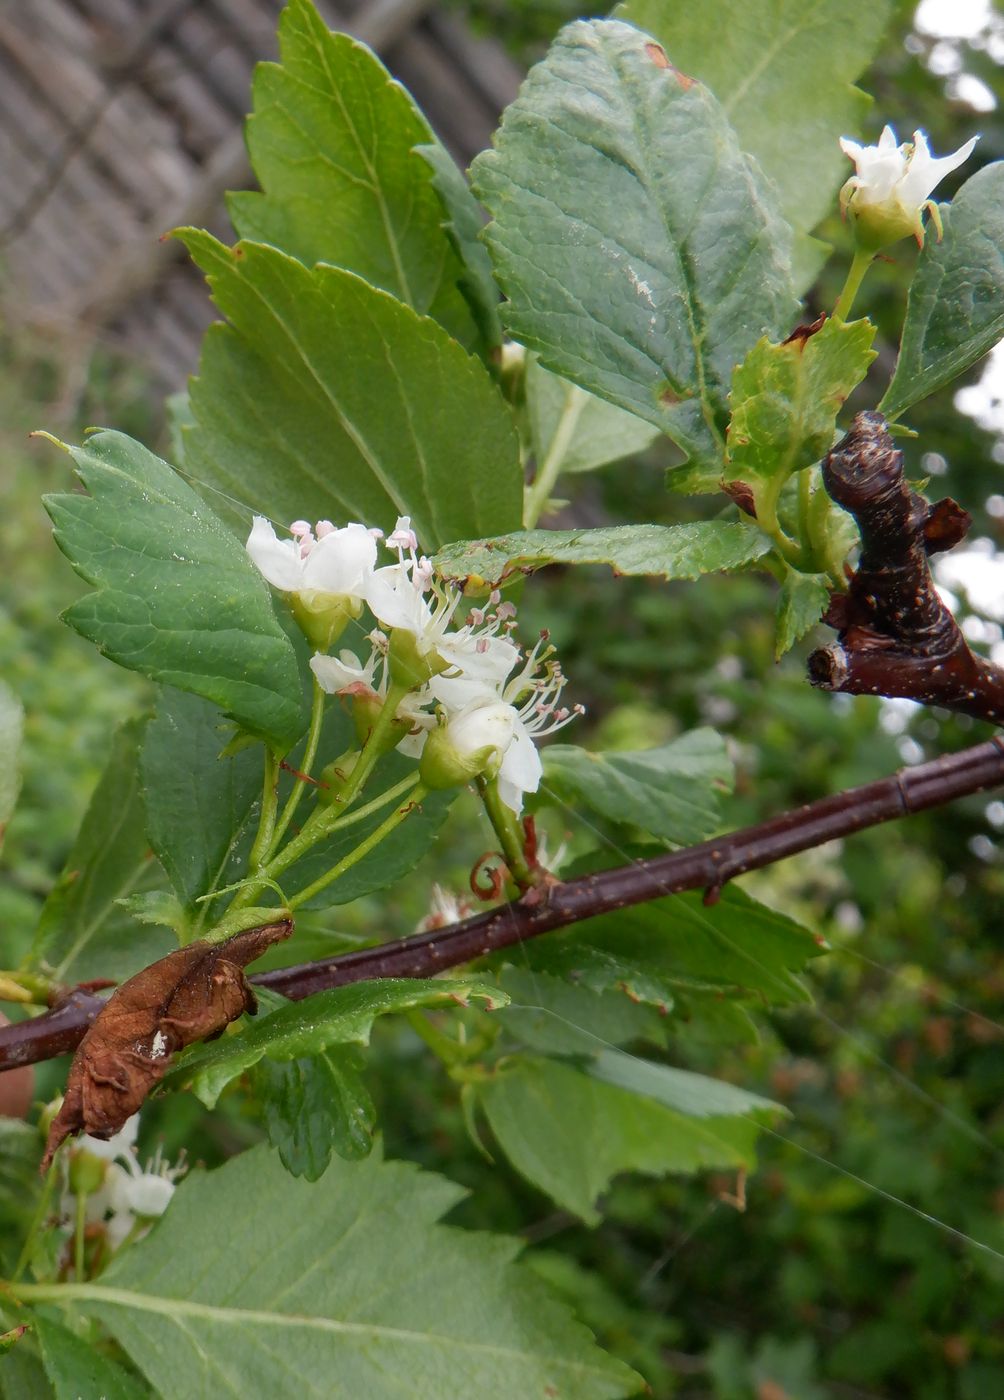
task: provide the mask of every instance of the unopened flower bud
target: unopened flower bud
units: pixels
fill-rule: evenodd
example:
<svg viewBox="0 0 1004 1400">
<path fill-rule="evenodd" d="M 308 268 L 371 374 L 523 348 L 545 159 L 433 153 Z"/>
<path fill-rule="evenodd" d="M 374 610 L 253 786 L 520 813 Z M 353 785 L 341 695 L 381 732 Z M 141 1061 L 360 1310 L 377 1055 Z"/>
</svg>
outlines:
<svg viewBox="0 0 1004 1400">
<path fill-rule="evenodd" d="M 494 775 L 515 734 L 516 715 L 512 706 L 500 701 L 483 700 L 466 707 L 429 734 L 421 758 L 420 773 L 423 784 L 432 789 L 455 787 L 466 784 L 482 774 Z"/>
</svg>

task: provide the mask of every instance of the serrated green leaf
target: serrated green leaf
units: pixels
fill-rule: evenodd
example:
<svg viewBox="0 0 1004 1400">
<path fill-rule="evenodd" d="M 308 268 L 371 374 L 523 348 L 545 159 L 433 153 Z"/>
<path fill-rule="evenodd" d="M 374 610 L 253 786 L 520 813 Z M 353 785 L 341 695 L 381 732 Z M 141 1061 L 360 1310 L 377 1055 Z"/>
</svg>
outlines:
<svg viewBox="0 0 1004 1400">
<path fill-rule="evenodd" d="M 650 834 L 670 842 L 686 844 L 698 841 L 715 831 L 720 819 L 719 794 L 732 791 L 734 772 L 723 737 L 707 728 L 694 730 L 656 749 L 634 752 L 595 753 L 573 745 L 550 745 L 543 753 L 546 794 L 552 787 L 562 796 L 580 800 L 592 810 L 617 823 L 638 826 Z"/>
<path fill-rule="evenodd" d="M 694 579 L 706 573 L 743 567 L 768 553 L 772 542 L 751 524 L 714 521 L 671 526 L 633 525 L 581 530 L 530 530 L 486 539 L 464 540 L 447 546 L 434 557 L 433 564 L 442 577 L 464 583 L 472 591 L 493 587 L 518 574 L 527 574 L 551 564 L 606 564 L 620 575 L 654 575 L 669 579 Z"/>
<path fill-rule="evenodd" d="M 666 1036 L 666 1017 L 654 1007 L 632 999 L 622 990 L 599 991 L 541 972 L 509 965 L 502 972 L 499 984 L 512 1001 L 499 1013 L 504 1030 L 529 1048 L 550 1055 L 595 1055 L 608 1046 L 640 1041 L 663 1046 Z"/>
<path fill-rule="evenodd" d="M 530 355 L 526 365 L 525 390 L 532 445 L 538 473 L 547 469 L 553 458 L 559 461 L 561 475 L 583 473 L 642 451 L 658 437 L 658 430 L 644 420 L 584 390 L 543 368 L 536 356 Z"/>
<path fill-rule="evenodd" d="M 82 820 L 80 831 L 62 872 L 42 908 L 32 954 L 50 965 L 57 980 L 72 982 L 100 976 L 125 978 L 170 951 L 176 942 L 165 929 L 145 926 L 120 904 L 120 900 L 140 891 L 145 883 L 164 879 L 152 856 L 146 835 L 138 772 L 138 748 L 143 734 L 144 722 L 130 721 L 118 731 L 106 766 Z"/>
<path fill-rule="evenodd" d="M 189 923 L 191 937 L 198 937 L 220 908 L 209 902 L 197 903 L 200 897 L 240 879 L 244 875 L 248 843 L 248 826 L 261 794 L 263 758 L 257 744 L 221 760 L 220 753 L 230 736 L 216 708 L 197 697 L 166 690 L 159 697 L 155 715 L 147 727 L 139 761 L 149 840 L 171 881 Z"/>
<path fill-rule="evenodd" d="M 443 226 L 463 266 L 458 285 L 467 302 L 481 335 L 484 347 L 489 350 L 499 346 L 503 337 L 500 313 L 500 293 L 495 281 L 490 258 L 480 236 L 484 224 L 483 213 L 465 177 L 446 148 L 435 139 L 429 144 L 416 146 L 415 153 L 428 163 L 432 171 L 432 183 L 441 202 L 445 216 Z"/>
<path fill-rule="evenodd" d="M 28 1287 L 29 1298 L 72 1302 L 82 1313 L 99 1318 L 158 1392 L 191 1400 L 267 1395 L 270 1400 L 298 1400 L 320 1385 L 369 1400 L 399 1400 L 404 1393 L 433 1400 L 501 1400 L 550 1394 L 576 1400 L 610 1400 L 637 1392 L 641 1378 L 596 1348 L 589 1335 L 529 1272 L 514 1266 L 515 1242 L 443 1227 L 436 1222 L 463 1196 L 459 1187 L 403 1163 L 334 1161 L 316 1184 L 290 1178 L 274 1155 L 261 1147 L 238 1156 L 210 1174 L 194 1171 L 181 1183 L 164 1218 L 153 1233 L 117 1257 L 96 1283 Z"/>
<path fill-rule="evenodd" d="M 193 1090 L 208 1109 L 213 1107 L 226 1084 L 268 1055 L 271 1059 L 291 1061 L 322 1052 L 334 1045 L 367 1044 L 373 1020 L 378 1016 L 422 1006 L 450 1004 L 476 997 L 492 1006 L 505 1004 L 505 994 L 482 980 L 455 980 L 385 979 L 335 988 L 284 1006 L 209 1047 L 203 1046 L 185 1058 L 168 1076 L 168 1083 L 193 1081 Z"/>
<path fill-rule="evenodd" d="M 208 275 L 214 299 L 231 324 L 211 327 L 205 338 L 199 375 L 190 388 L 196 427 L 185 430 L 186 464 L 194 476 L 254 509 L 281 520 L 328 518 L 359 521 L 386 529 L 399 514 L 409 515 L 425 549 L 471 534 L 514 527 L 522 516 L 522 479 L 517 440 L 509 411 L 483 365 L 464 351 L 439 325 L 349 272 L 322 264 L 313 270 L 274 248 L 244 242 L 232 250 L 206 234 L 190 229 L 181 234 L 196 261 Z"/>
<path fill-rule="evenodd" d="M 573 929 L 524 945 L 530 966 L 570 977 L 596 989 L 624 988 L 642 1000 L 671 1005 L 675 988 L 694 989 L 737 995 L 758 994 L 769 1002 L 783 1006 L 811 1000 L 797 974 L 826 944 L 794 921 L 749 897 L 735 886 L 727 886 L 716 903 L 705 906 L 699 892 L 685 893 L 583 922 Z"/>
<path fill-rule="evenodd" d="M 907 409 L 960 375 L 1004 337 L 1004 161 L 983 168 L 962 185 L 951 204 L 938 205 L 945 234 L 939 242 L 935 230 L 929 226 L 910 291 L 900 350 L 893 378 L 879 408 L 890 419 L 898 418 Z"/>
<path fill-rule="evenodd" d="M 690 1174 L 707 1167 L 750 1167 L 755 1163 L 754 1146 L 759 1126 L 750 1118 L 736 1117 L 694 1119 L 653 1100 L 600 1081 L 564 1062 L 521 1055 L 479 1087 L 479 1099 L 500 1147 L 521 1174 L 591 1226 L 602 1218 L 594 1202 L 616 1174 L 631 1170 L 659 1176 L 674 1172 Z"/>
<path fill-rule="evenodd" d="M 152 890 L 122 897 L 117 900 L 118 904 L 140 923 L 169 928 L 183 939 L 189 934 L 189 922 L 185 910 L 175 895 L 167 890 Z"/>
<path fill-rule="evenodd" d="M 782 582 L 777 604 L 776 619 L 775 659 L 779 660 L 794 644 L 820 620 L 830 601 L 830 580 L 823 574 L 804 574 L 788 569 Z"/>
<path fill-rule="evenodd" d="M 245 126 L 250 160 L 264 192 L 246 191 L 228 195 L 228 210 L 238 237 L 279 247 L 310 267 L 323 261 L 349 270 L 423 313 L 431 315 L 464 343 L 474 340 L 473 322 L 456 284 L 464 269 L 442 228 L 442 211 L 428 169 L 413 149 L 435 138 L 410 96 L 366 46 L 345 34 L 330 32 L 309 0 L 290 0 L 279 21 L 280 63 L 259 63 L 253 79 L 253 111 Z"/>
<path fill-rule="evenodd" d="M 608 1084 L 652 1099 L 691 1118 L 729 1117 L 753 1114 L 783 1114 L 787 1111 L 780 1105 L 729 1083 L 667 1065 L 659 1064 L 613 1049 L 603 1049 L 591 1058 L 586 1067 L 588 1074 Z"/>
<path fill-rule="evenodd" d="M 774 193 L 753 162 L 743 154 L 720 106 L 705 86 L 685 82 L 653 52 L 650 40 L 630 25 L 596 20 L 566 26 L 505 114 L 493 151 L 480 155 L 473 166 L 474 187 L 493 217 L 486 236 L 508 304 L 502 315 L 513 337 L 538 352 L 545 367 L 654 424 L 700 460 L 719 461 L 723 453 L 726 404 L 732 368 L 764 333 L 780 339 L 797 313 L 789 272 L 790 230 L 777 210 Z"/>
<path fill-rule="evenodd" d="M 839 148 L 838 137 L 860 132 L 872 100 L 851 84 L 871 61 L 889 17 L 889 0 L 757 0 L 756 4 L 736 5 L 730 0 L 705 0 L 699 5 L 683 5 L 670 0 L 628 0 L 614 12 L 656 36 L 677 68 L 707 84 L 719 99 L 743 149 L 754 156 L 778 188 L 782 214 L 804 236 L 832 209 L 837 188 L 851 172 Z M 803 237 L 796 252 L 804 273 L 796 279 L 799 291 L 811 284 L 826 248 Z"/>
<path fill-rule="evenodd" d="M 68 448 L 88 494 L 52 495 L 45 500 L 57 542 L 79 575 L 98 589 L 73 603 L 62 615 L 66 622 L 122 666 L 213 701 L 245 728 L 277 744 L 289 746 L 303 730 L 301 685 L 294 652 L 274 613 L 268 588 L 238 541 L 220 523 L 197 494 L 164 462 L 123 434 L 102 431 L 80 448 Z"/>
<path fill-rule="evenodd" d="M 315 1182 L 327 1168 L 333 1151 L 347 1160 L 359 1160 L 371 1152 L 377 1112 L 361 1076 L 363 1056 L 356 1046 L 339 1046 L 308 1058 L 283 1063 L 264 1056 L 255 1069 L 255 1080 L 270 1141 L 277 1150 L 284 1165 L 291 1175 Z"/>
<path fill-rule="evenodd" d="M 868 319 L 845 323 L 830 318 L 818 332 L 780 344 L 760 340 L 733 373 L 726 479 L 751 485 L 756 499 L 764 485 L 776 490 L 779 483 L 823 457 L 832 445 L 837 416 L 850 393 L 864 378 L 877 353 L 871 348 L 877 329 Z"/>
<path fill-rule="evenodd" d="M 57 1400 L 141 1400 L 151 1394 L 148 1387 L 105 1354 L 88 1345 L 85 1340 L 48 1316 L 35 1315 L 32 1325 L 39 1342 L 43 1365 Z"/>
<path fill-rule="evenodd" d="M 20 702 L 7 685 L 0 681 L 0 846 L 2 846 L 5 829 L 16 804 L 20 786 L 20 752 L 23 735 L 24 713 Z"/>
</svg>

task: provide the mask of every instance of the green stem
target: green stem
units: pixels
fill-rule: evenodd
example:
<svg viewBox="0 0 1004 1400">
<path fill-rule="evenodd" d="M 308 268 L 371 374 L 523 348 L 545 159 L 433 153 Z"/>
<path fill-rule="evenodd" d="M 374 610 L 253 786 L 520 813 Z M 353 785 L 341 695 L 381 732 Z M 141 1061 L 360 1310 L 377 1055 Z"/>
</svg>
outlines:
<svg viewBox="0 0 1004 1400">
<path fill-rule="evenodd" d="M 76 1282 L 80 1283 L 85 1280 L 85 1238 L 87 1193 L 81 1191 L 76 1198 L 75 1228 L 74 1237 L 74 1266 Z"/>
<path fill-rule="evenodd" d="M 466 1048 L 458 1042 L 438 1029 L 423 1012 L 415 1010 L 406 1013 L 406 1017 L 413 1030 L 433 1052 L 443 1064 L 452 1067 L 466 1058 Z"/>
<path fill-rule="evenodd" d="M 349 813 L 335 813 L 329 808 L 315 814 L 320 819 L 316 824 L 312 821 L 309 832 L 307 827 L 270 863 L 265 872 L 269 878 L 275 878 L 301 857 L 309 849 L 334 832 L 360 822 L 388 803 L 414 788 L 418 782 L 418 773 L 412 773 L 365 805 Z"/>
<path fill-rule="evenodd" d="M 407 802 L 393 810 L 387 818 L 366 838 L 331 869 L 288 901 L 290 909 L 294 910 L 305 903 L 330 884 L 338 879 L 385 839 L 410 814 L 426 795 L 427 790 L 420 782 L 415 785 Z"/>
<path fill-rule="evenodd" d="M 279 758 L 270 748 L 266 747 L 263 787 L 258 829 L 248 859 L 248 872 L 257 875 L 262 869 L 273 841 L 278 801 Z M 253 898 L 260 892 L 261 886 L 250 886 L 237 893 L 227 911 L 233 912 L 253 902 Z"/>
<path fill-rule="evenodd" d="M 585 393 L 570 384 L 566 391 L 565 405 L 544 461 L 539 465 L 532 484 L 526 489 L 524 505 L 524 528 L 529 529 L 535 526 L 547 504 L 573 437 L 578 420 L 587 401 Z"/>
<path fill-rule="evenodd" d="M 777 480 L 770 483 L 756 498 L 757 526 L 773 540 L 778 551 L 787 562 L 797 567 L 801 560 L 802 553 L 797 542 L 791 539 L 781 526 L 777 513 L 777 503 L 785 479 L 779 476 Z"/>
<path fill-rule="evenodd" d="M 855 253 L 843 288 L 832 313 L 832 319 L 841 322 L 846 321 L 865 275 L 873 261 L 874 253 L 859 249 Z"/>
<path fill-rule="evenodd" d="M 315 679 L 313 686 L 312 708 L 305 749 L 300 763 L 301 771 L 310 777 L 320 739 L 324 711 L 325 693 Z M 301 800 L 307 784 L 301 779 L 295 779 L 293 789 L 274 828 L 266 857 L 274 854 L 287 830 Z"/>
<path fill-rule="evenodd" d="M 487 814 L 500 843 L 503 855 L 512 877 L 519 888 L 524 890 L 533 885 L 534 879 L 524 853 L 523 835 L 516 816 L 500 798 L 496 782 L 487 780 L 483 776 L 478 779 L 478 789 Z"/>
<path fill-rule="evenodd" d="M 249 864 L 252 880 L 233 901 L 228 912 L 254 903 L 269 880 L 288 868 L 306 852 L 326 837 L 343 822 L 346 810 L 358 795 L 384 751 L 384 740 L 393 722 L 402 699 L 409 693 L 409 687 L 390 685 L 384 703 L 343 791 L 337 795 L 331 806 L 315 808 L 301 830 L 283 849 L 264 865 L 256 869 Z M 377 801 L 386 801 L 386 795 Z"/>
<path fill-rule="evenodd" d="M 12 1276 L 12 1282 L 19 1280 L 30 1262 L 37 1235 L 48 1215 L 58 1172 L 60 1168 L 59 1163 L 53 1162 L 45 1176 L 40 1193 L 38 1202 Z"/>
</svg>

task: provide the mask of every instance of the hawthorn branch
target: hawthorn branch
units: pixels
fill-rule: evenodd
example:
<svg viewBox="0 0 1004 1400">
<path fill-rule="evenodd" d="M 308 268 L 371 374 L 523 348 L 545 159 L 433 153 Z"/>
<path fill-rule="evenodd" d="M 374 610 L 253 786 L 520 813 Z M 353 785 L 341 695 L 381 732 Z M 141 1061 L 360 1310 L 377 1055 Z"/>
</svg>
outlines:
<svg viewBox="0 0 1004 1400">
<path fill-rule="evenodd" d="M 902 453 L 897 450 L 881 413 L 859 412 L 849 433 L 832 450 L 823 464 L 823 480 L 830 497 L 854 517 L 861 533 L 861 557 L 846 594 L 835 595 L 824 619 L 838 630 L 838 641 L 813 652 L 808 661 L 810 682 L 825 690 L 906 698 L 999 723 L 1004 722 L 1004 669 L 972 653 L 953 615 L 937 593 L 930 571 L 929 554 L 954 547 L 967 533 L 972 518 L 950 498 L 930 506 L 905 480 Z"/>
<path fill-rule="evenodd" d="M 684 891 L 703 888 L 711 900 L 729 880 L 835 839 L 1004 784 L 1004 737 L 993 740 L 779 814 L 763 822 L 681 850 L 528 892 L 518 902 L 501 906 L 454 925 L 312 963 L 275 970 L 249 979 L 295 1000 L 342 984 L 389 977 L 428 977 L 543 934 L 594 917 Z M 0 1070 L 47 1059 L 73 1051 L 105 1003 L 102 999 L 79 988 L 54 1009 L 34 1019 L 0 1029 Z"/>
</svg>

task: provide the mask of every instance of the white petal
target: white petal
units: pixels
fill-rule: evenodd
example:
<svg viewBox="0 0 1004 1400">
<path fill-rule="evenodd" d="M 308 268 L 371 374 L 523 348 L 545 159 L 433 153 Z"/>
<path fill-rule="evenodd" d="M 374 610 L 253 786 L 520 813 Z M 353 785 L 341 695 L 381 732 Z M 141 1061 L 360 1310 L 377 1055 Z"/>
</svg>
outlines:
<svg viewBox="0 0 1004 1400">
<path fill-rule="evenodd" d="M 978 137 L 974 137 L 951 155 L 939 158 L 932 157 L 923 132 L 916 132 L 914 138 L 914 151 L 898 191 L 900 202 L 908 209 L 919 208 L 930 196 L 938 184 L 950 173 L 966 162 L 975 147 Z"/>
<path fill-rule="evenodd" d="M 432 614 L 426 602 L 412 585 L 407 569 L 399 564 L 375 570 L 366 580 L 365 595 L 367 605 L 385 628 L 402 628 L 420 636 L 424 635 L 432 623 Z"/>
<path fill-rule="evenodd" d="M 165 1211 L 174 1193 L 174 1183 L 159 1174 L 143 1172 L 136 1176 L 127 1178 L 118 1184 L 113 1196 L 113 1208 L 117 1211 L 129 1210 L 139 1215 L 150 1216 L 159 1216 Z"/>
<path fill-rule="evenodd" d="M 473 702 L 480 700 L 488 702 L 496 701 L 500 698 L 498 688 L 475 676 L 462 675 L 453 677 L 444 675 L 433 676 L 429 682 L 429 688 L 437 700 L 451 713 L 458 712 Z"/>
<path fill-rule="evenodd" d="M 302 587 L 326 593 L 362 597 L 366 580 L 376 566 L 376 542 L 364 526 L 353 524 L 340 529 L 329 531 L 319 538 L 304 563 Z"/>
<path fill-rule="evenodd" d="M 501 637 L 478 636 L 472 629 L 464 628 L 455 633 L 446 633 L 437 645 L 436 649 L 441 658 L 460 670 L 467 678 L 479 678 L 490 684 L 500 686 L 512 671 L 520 656 L 518 648 L 512 643 Z"/>
<path fill-rule="evenodd" d="M 471 756 L 486 748 L 490 748 L 504 756 L 514 738 L 518 721 L 513 707 L 500 701 L 477 700 L 449 720 L 446 731 L 447 736 L 454 749 L 466 758 Z"/>
<path fill-rule="evenodd" d="M 92 1155 L 107 1161 L 122 1157 L 129 1159 L 137 1138 L 139 1126 L 139 1117 L 138 1113 L 128 1118 L 122 1128 L 114 1136 L 107 1140 L 98 1139 L 89 1135 L 82 1135 L 77 1145 Z"/>
<path fill-rule="evenodd" d="M 329 694 L 336 694 L 352 685 L 363 684 L 372 686 L 374 670 L 372 657 L 369 664 L 364 667 L 353 653 L 343 650 L 338 657 L 316 653 L 310 659 L 310 667 L 322 689 Z"/>
<path fill-rule="evenodd" d="M 522 811 L 522 793 L 538 791 L 543 771 L 540 756 L 531 738 L 521 723 L 517 723 L 512 741 L 504 754 L 499 772 L 499 792 L 502 799 L 514 812 Z M 518 801 L 512 800 L 518 791 Z"/>
<path fill-rule="evenodd" d="M 298 542 L 292 539 L 279 541 L 270 522 L 262 516 L 256 516 L 246 544 L 246 549 L 255 565 L 270 584 L 284 591 L 296 591 L 302 586 L 303 562 L 300 557 Z"/>
</svg>

